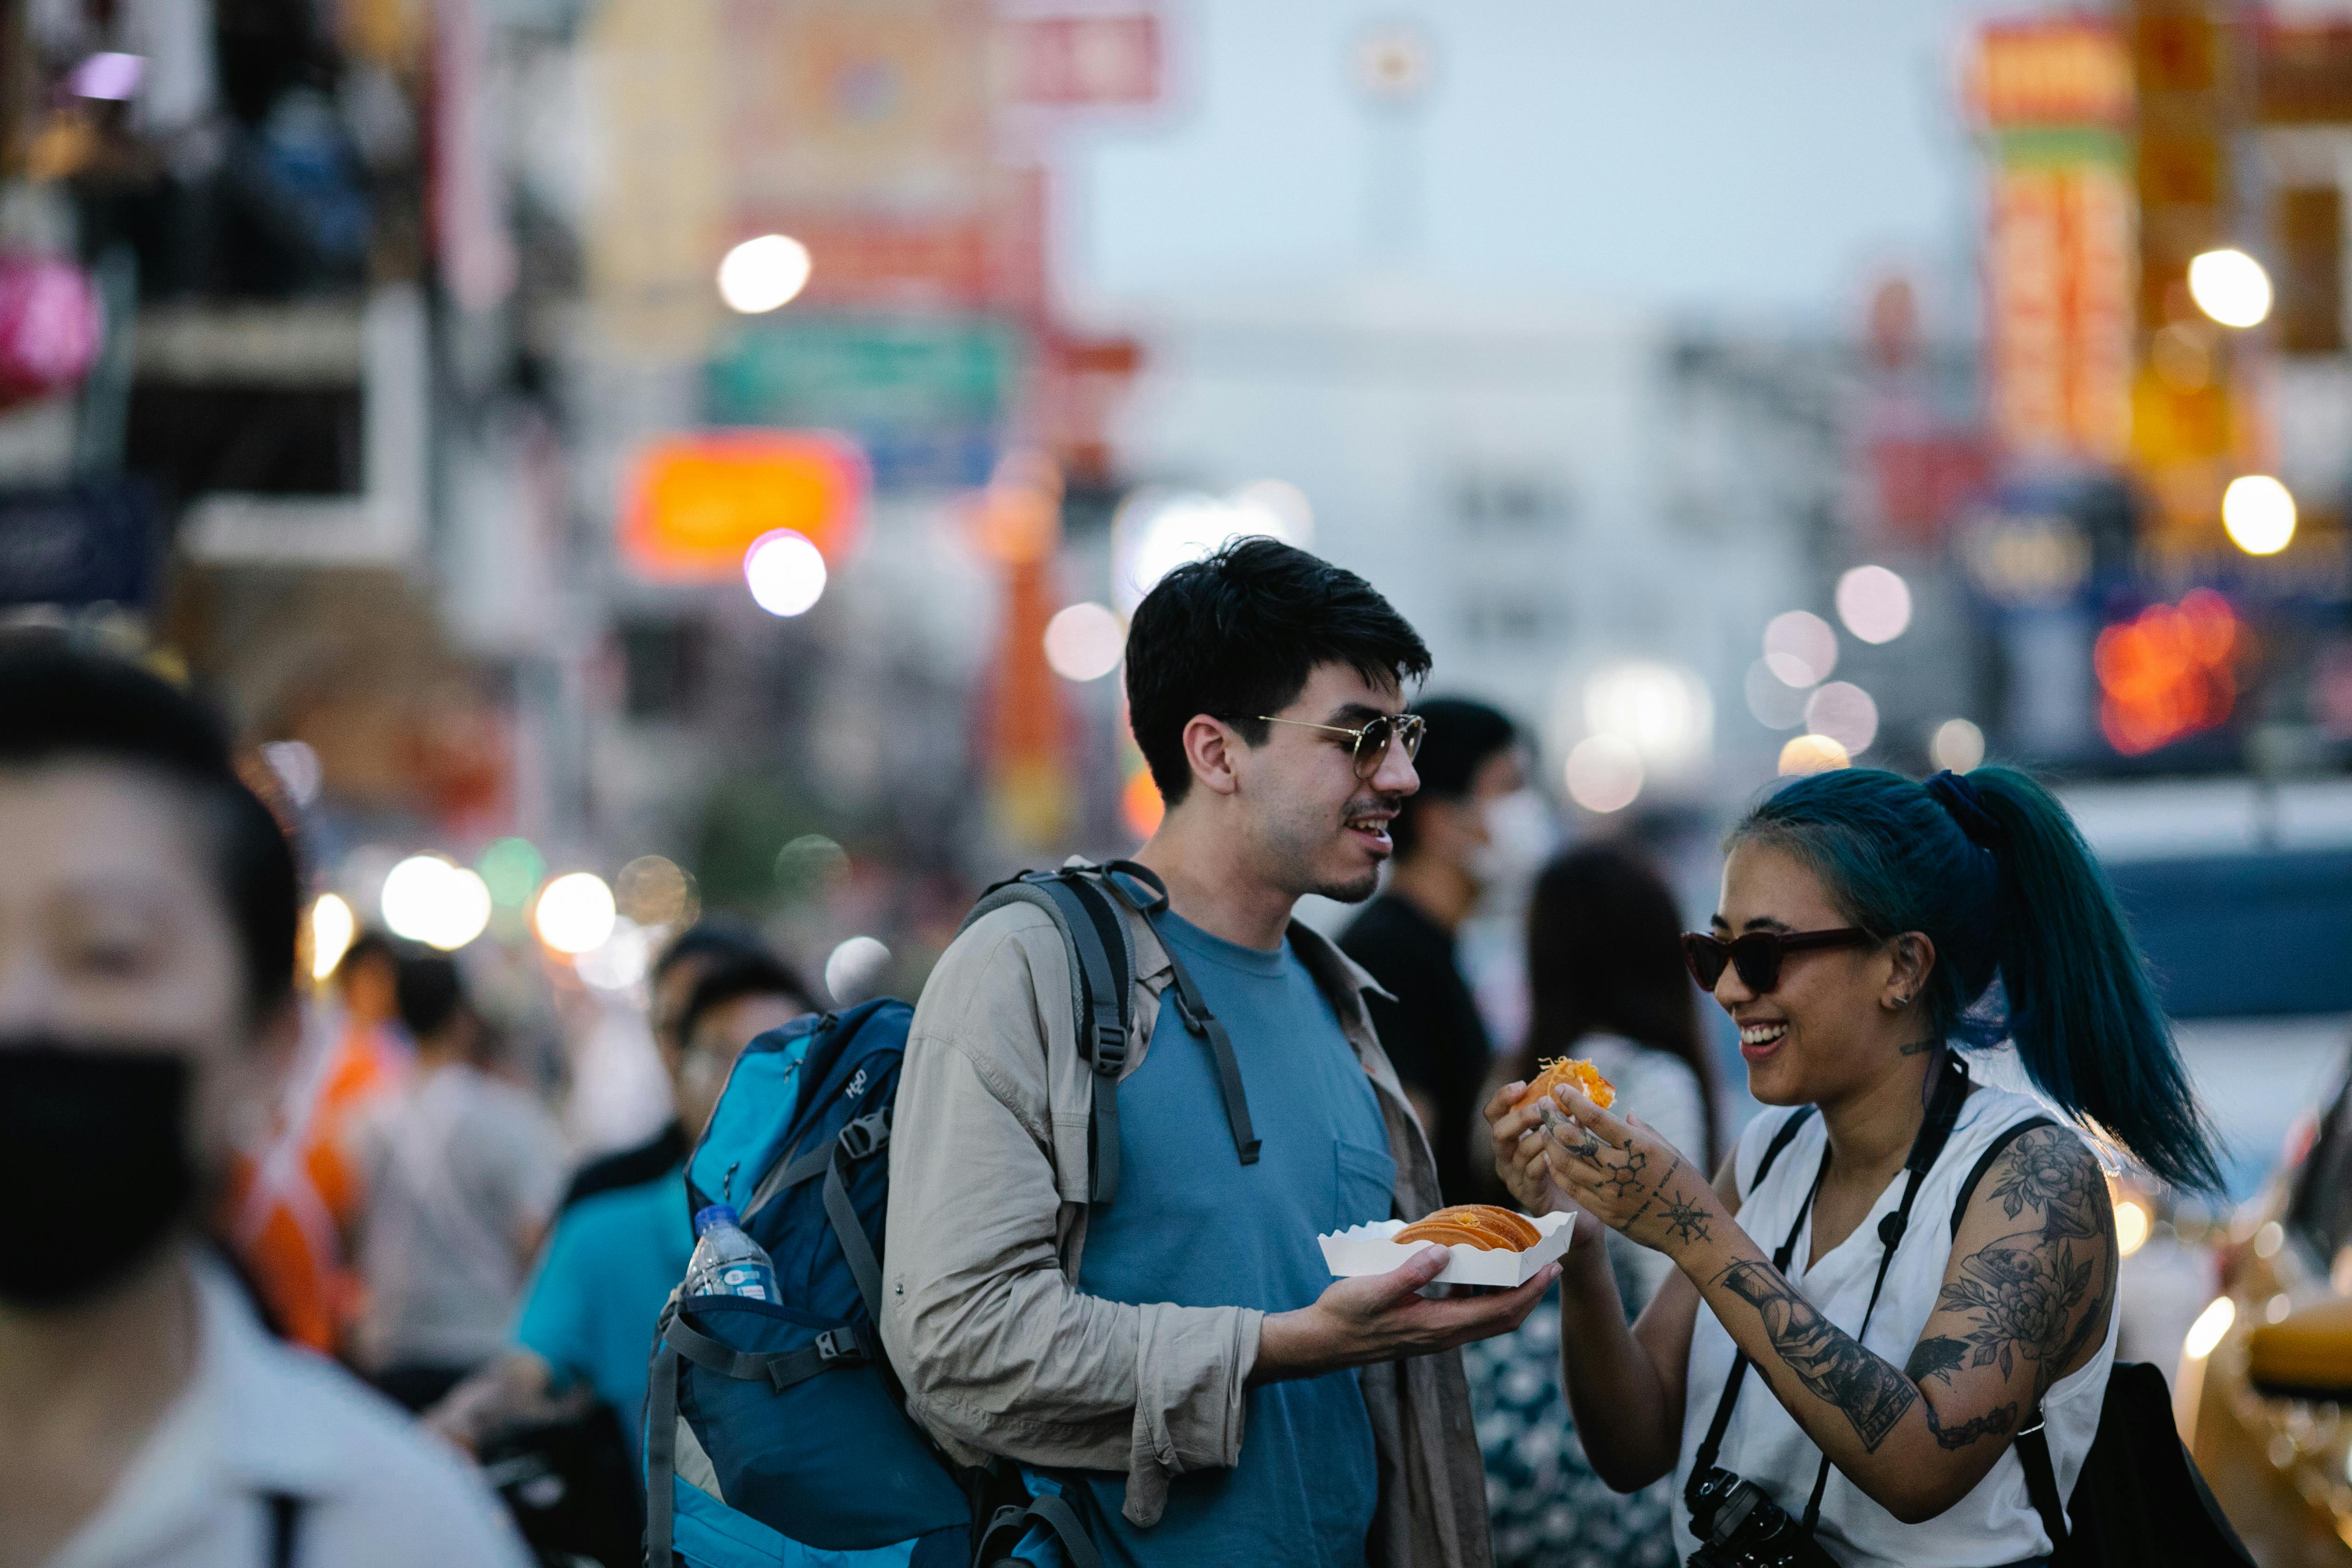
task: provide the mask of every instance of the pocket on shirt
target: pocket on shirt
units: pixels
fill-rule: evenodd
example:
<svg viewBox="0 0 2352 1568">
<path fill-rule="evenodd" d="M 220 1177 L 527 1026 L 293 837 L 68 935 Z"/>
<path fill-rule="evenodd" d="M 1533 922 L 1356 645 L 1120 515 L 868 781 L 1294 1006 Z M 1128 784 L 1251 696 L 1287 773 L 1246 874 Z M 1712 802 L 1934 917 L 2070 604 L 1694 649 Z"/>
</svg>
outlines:
<svg viewBox="0 0 2352 1568">
<path fill-rule="evenodd" d="M 1397 1166 L 1392 1155 L 1385 1150 L 1342 1142 L 1335 1143 L 1335 1181 L 1331 1217 L 1328 1228 L 1335 1231 L 1391 1217 Z"/>
</svg>

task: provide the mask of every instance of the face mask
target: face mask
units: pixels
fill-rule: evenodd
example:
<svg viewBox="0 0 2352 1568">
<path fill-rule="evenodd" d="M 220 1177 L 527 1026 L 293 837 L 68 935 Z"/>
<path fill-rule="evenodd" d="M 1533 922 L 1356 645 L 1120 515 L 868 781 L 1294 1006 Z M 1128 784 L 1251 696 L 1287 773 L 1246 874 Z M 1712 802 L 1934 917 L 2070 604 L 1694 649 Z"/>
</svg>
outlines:
<svg viewBox="0 0 2352 1568">
<path fill-rule="evenodd" d="M 68 1307 L 99 1294 L 150 1260 L 191 1205 L 195 1182 L 186 1138 L 187 1063 L 167 1049 L 65 1047 L 53 1038 L 0 1037 L 0 1300 L 24 1310 Z"/>
<path fill-rule="evenodd" d="M 1474 851 L 1470 869 L 1482 886 L 1489 890 L 1512 888 L 1531 879 L 1552 852 L 1557 841 L 1557 831 L 1549 805 L 1537 790 L 1525 788 L 1485 801 L 1480 808 L 1489 841 Z"/>
</svg>

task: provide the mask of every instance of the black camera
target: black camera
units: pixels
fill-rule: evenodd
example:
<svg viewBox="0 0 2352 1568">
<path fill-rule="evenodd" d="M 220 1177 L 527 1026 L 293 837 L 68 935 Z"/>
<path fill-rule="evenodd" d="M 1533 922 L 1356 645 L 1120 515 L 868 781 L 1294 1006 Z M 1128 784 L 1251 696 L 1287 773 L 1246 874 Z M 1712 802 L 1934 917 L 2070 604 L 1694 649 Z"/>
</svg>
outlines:
<svg viewBox="0 0 2352 1568">
<path fill-rule="evenodd" d="M 1694 1532 L 1700 1543 L 1688 1558 L 1686 1568 L 1837 1568 L 1836 1563 L 1805 1529 L 1757 1485 L 1719 1468 L 1709 1468 L 1687 1494 Z"/>
</svg>

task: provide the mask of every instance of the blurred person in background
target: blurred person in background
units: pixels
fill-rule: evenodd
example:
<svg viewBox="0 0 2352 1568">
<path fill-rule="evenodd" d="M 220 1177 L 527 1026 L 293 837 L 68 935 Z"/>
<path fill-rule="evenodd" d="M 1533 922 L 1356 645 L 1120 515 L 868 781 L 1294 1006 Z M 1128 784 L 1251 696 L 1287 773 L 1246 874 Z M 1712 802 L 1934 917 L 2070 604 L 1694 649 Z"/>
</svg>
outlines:
<svg viewBox="0 0 2352 1568">
<path fill-rule="evenodd" d="M 648 975 L 648 1026 L 667 1076 L 676 1083 L 686 1040 L 680 1020 L 698 983 L 714 968 L 737 960 L 768 957 L 767 946 L 754 926 L 733 916 L 708 915 L 673 939 L 657 957 Z M 589 1160 L 572 1175 L 562 1200 L 563 1209 L 595 1194 L 660 1179 L 683 1163 L 692 1136 L 683 1118 L 674 1115 L 646 1142 Z"/>
<path fill-rule="evenodd" d="M 1481 1091 L 1494 1064 L 1487 1030 L 1459 965 L 1455 936 L 1502 868 L 1497 859 L 1518 841 L 1512 826 L 1491 820 L 1499 803 L 1518 800 L 1528 788 L 1517 727 L 1490 705 L 1457 699 L 1434 699 L 1415 705 L 1428 728 L 1414 763 L 1422 787 L 1401 804 L 1389 829 L 1395 847 L 1384 889 L 1348 926 L 1338 943 L 1395 998 L 1366 994 L 1374 1026 L 1431 1141 L 1445 1202 L 1475 1202 L 1486 1184 L 1471 1161 Z"/>
<path fill-rule="evenodd" d="M 550 1401 L 584 1389 L 614 1408 L 634 1456 L 639 1443 L 651 1338 L 661 1309 L 684 1275 L 694 1243 L 684 1177 L 684 1152 L 706 1125 L 737 1057 L 752 1038 L 812 1009 L 806 984 L 772 953 L 730 950 L 709 963 L 672 1024 L 687 1048 L 668 1060 L 683 1132 L 678 1161 L 651 1180 L 607 1188 L 562 1209 L 523 1301 L 509 1352 L 452 1390 L 426 1418 L 437 1430 L 470 1449 L 499 1427 L 560 1412 Z"/>
<path fill-rule="evenodd" d="M 248 1121 L 268 1116 L 300 1026 L 293 990 L 299 897 L 294 857 L 276 821 L 237 777 L 225 731 L 208 710 L 139 667 L 44 644 L 0 650 L 0 840 L 10 851 L 0 889 L 0 1568 L 522 1568 L 523 1550 L 482 1483 L 340 1367 L 273 1341 L 219 1256 L 200 1239 L 200 1219 L 224 1194 L 231 1147 Z"/>
<path fill-rule="evenodd" d="M 1544 1060 L 1562 1056 L 1587 1057 L 1659 1133 L 1706 1170 L 1720 1146 L 1715 1125 L 1713 1076 L 1680 946 L 1682 923 L 1672 890 L 1650 863 L 1628 848 L 1595 842 L 1555 857 L 1536 879 L 1526 921 L 1526 970 L 1531 994 L 1528 1039 L 1485 1089 L 1489 1098 L 1502 1080 L 1529 1081 Z M 1559 1373 L 1559 1300 L 1554 1291 L 1514 1334 L 1465 1348 L 1465 1358 L 1486 1462 L 1498 1568 L 1664 1568 L 1675 1563 L 1671 1488 L 1662 1484 L 1620 1494 L 1593 1471 L 1576 1433 Z M 1673 1267 L 1664 1257 L 1609 1232 L 1607 1241 L 1626 1314 L 1636 1317 Z M 1501 1195 L 1489 1155 L 1488 1196 Z"/>
<path fill-rule="evenodd" d="M 360 933 L 341 955 L 331 978 L 332 1001 L 311 1016 L 268 1135 L 256 1151 L 240 1151 L 233 1178 L 227 1227 L 231 1242 L 276 1326 L 289 1337 L 327 1354 L 344 1345 L 357 1313 L 361 1292 L 351 1262 L 351 1244 L 364 1205 L 362 1184 L 350 1154 L 353 1129 L 378 1102 L 402 1086 L 414 1060 L 414 1046 L 399 1021 L 396 998 L 397 952 L 390 937 L 373 929 Z"/>
<path fill-rule="evenodd" d="M 357 1142 L 369 1195 L 358 1250 L 365 1295 L 357 1357 L 375 1385 L 412 1410 L 423 1410 L 503 1347 L 526 1274 L 562 1192 L 566 1156 L 553 1117 L 529 1093 L 483 1070 L 477 1062 L 488 1033 L 467 996 L 456 962 L 443 954 L 420 953 L 401 958 L 397 987 L 400 1014 L 416 1046 L 416 1067 L 410 1083 L 360 1126 Z"/>
</svg>

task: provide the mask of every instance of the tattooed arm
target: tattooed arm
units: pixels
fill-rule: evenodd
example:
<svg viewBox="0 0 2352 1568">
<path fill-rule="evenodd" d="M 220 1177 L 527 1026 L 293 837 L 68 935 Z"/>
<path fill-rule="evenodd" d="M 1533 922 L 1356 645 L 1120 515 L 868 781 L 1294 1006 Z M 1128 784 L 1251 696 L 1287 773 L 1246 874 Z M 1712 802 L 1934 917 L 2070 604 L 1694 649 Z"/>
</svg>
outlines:
<svg viewBox="0 0 2352 1568">
<path fill-rule="evenodd" d="M 1650 1178 L 1654 1155 L 1640 1132 L 1568 1091 L 1560 1097 L 1575 1119 L 1547 1131 L 1547 1164 L 1572 1201 L 1593 1205 L 1614 1228 L 1671 1255 L 1784 1406 L 1843 1473 L 1899 1520 L 1922 1521 L 1946 1510 L 1981 1481 L 2048 1385 L 2094 1354 L 2112 1311 L 2116 1262 L 2112 1214 L 2102 1173 L 2082 1139 L 2065 1128 L 2041 1129 L 2018 1138 L 1980 1182 L 1948 1261 L 1937 1305 L 1905 1368 L 1899 1369 L 1828 1321 L 1710 1198 L 1693 1195 L 1673 1173 Z M 1914 1210 L 1914 1247 L 1939 1217 Z"/>
<path fill-rule="evenodd" d="M 1563 1383 L 1580 1437 L 1596 1474 L 1617 1491 L 1633 1491 L 1672 1472 L 1679 1452 L 1688 1354 L 1700 1299 L 1681 1273 L 1670 1272 L 1634 1323 L 1627 1323 L 1601 1223 L 1587 1210 L 1576 1218 L 1576 1234 L 1562 1263 L 1560 1344 Z M 1548 1177 L 1537 1109 L 1518 1110 L 1514 1101 L 1525 1084 L 1506 1084 L 1486 1108 L 1497 1172 L 1518 1202 L 1531 1213 L 1549 1213 L 1568 1206 L 1568 1198 Z M 1715 1183 L 1724 1213 L 1736 1213 L 1739 1201 L 1731 1161 L 1727 1160 Z"/>
</svg>

